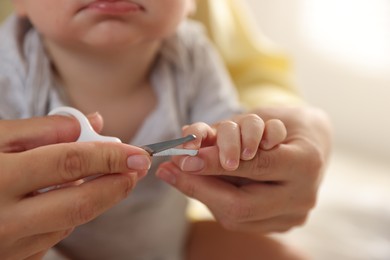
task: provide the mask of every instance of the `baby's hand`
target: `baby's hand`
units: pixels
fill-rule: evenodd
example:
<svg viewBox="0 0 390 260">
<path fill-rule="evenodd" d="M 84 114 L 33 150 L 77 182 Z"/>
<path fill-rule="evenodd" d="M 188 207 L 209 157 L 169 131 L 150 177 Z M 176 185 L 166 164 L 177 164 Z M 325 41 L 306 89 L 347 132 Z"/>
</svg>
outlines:
<svg viewBox="0 0 390 260">
<path fill-rule="evenodd" d="M 281 120 L 274 119 L 264 122 L 260 117 L 255 114 L 244 114 L 235 117 L 231 120 L 227 120 L 219 122 L 212 126 L 202 123 L 195 123 L 191 125 L 183 127 L 183 132 L 184 136 L 190 134 L 195 134 L 198 138 L 192 142 L 185 144 L 183 148 L 192 149 L 197 149 L 208 146 L 217 146 L 219 150 L 219 157 L 222 167 L 226 170 L 234 171 L 238 168 L 240 160 L 249 160 L 253 159 L 260 148 L 264 150 L 269 150 L 284 141 L 287 135 L 286 127 Z"/>
</svg>

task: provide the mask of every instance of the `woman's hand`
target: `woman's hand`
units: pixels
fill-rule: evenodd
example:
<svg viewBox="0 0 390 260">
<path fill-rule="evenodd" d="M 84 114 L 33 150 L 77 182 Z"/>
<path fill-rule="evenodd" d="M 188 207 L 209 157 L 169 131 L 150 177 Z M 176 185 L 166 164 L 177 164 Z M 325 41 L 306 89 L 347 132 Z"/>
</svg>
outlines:
<svg viewBox="0 0 390 260">
<path fill-rule="evenodd" d="M 139 148 L 127 145 L 115 143 L 68 143 L 77 139 L 80 130 L 77 122 L 74 118 L 59 116 L 52 116 L 39 118 L 19 120 L 0 120 L 0 259 L 21 259 L 42 257 L 45 251 L 70 234 L 75 227 L 93 219 L 129 195 L 139 178 L 145 175 L 150 166 L 150 159 L 146 152 Z M 99 177 L 79 185 L 64 185 L 99 173 Z M 90 117 L 91 122 L 98 131 L 102 127 L 101 117 L 96 114 Z M 61 187 L 45 192 L 40 192 L 42 189 L 55 186 Z"/>
<path fill-rule="evenodd" d="M 275 119 L 281 120 L 287 129 L 287 136 L 282 143 L 270 149 L 261 149 L 261 144 L 253 160 L 241 160 L 236 170 L 227 170 L 220 161 L 218 146 L 211 143 L 200 149 L 198 157 L 178 157 L 160 166 L 157 176 L 169 183 L 185 194 L 202 202 L 208 207 L 218 221 L 227 229 L 265 233 L 279 231 L 284 231 L 304 223 L 311 209 L 315 206 L 318 190 L 329 155 L 331 143 L 331 132 L 329 120 L 323 112 L 309 107 L 284 107 L 280 108 L 264 108 L 254 111 L 264 122 Z"/>
</svg>

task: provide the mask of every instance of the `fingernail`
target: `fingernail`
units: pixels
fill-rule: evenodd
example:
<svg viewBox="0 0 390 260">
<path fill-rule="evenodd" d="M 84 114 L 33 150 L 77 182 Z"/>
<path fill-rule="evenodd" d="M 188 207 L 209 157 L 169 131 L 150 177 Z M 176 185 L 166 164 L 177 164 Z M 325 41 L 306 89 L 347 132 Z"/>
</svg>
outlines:
<svg viewBox="0 0 390 260">
<path fill-rule="evenodd" d="M 237 169 L 239 165 L 239 161 L 238 161 L 234 159 L 227 159 L 225 162 L 225 164 L 229 171 L 230 170 L 235 170 Z"/>
<path fill-rule="evenodd" d="M 88 120 L 92 123 L 93 122 L 97 120 L 99 120 L 97 119 L 101 116 L 100 115 L 98 112 L 94 112 L 94 113 L 87 115 Z"/>
<path fill-rule="evenodd" d="M 172 185 L 175 185 L 176 183 L 176 176 L 172 173 L 168 171 L 167 170 L 162 168 L 163 169 L 158 169 L 157 173 L 156 171 L 156 176 L 166 182 Z"/>
<path fill-rule="evenodd" d="M 127 159 L 127 164 L 128 168 L 135 170 L 149 170 L 151 166 L 151 163 L 150 158 L 144 155 L 132 155 L 134 156 L 129 156 Z"/>
<path fill-rule="evenodd" d="M 182 171 L 199 171 L 203 169 L 205 165 L 205 164 L 204 160 L 198 157 L 186 156 L 181 162 L 180 167 Z"/>
<path fill-rule="evenodd" d="M 260 147 L 264 150 L 269 150 L 273 147 L 269 147 L 269 142 L 265 140 L 262 140 L 260 144 Z"/>
<path fill-rule="evenodd" d="M 248 148 L 245 148 L 243 152 L 242 153 L 242 159 L 247 160 L 249 160 L 253 158 L 254 156 L 254 154 L 252 150 Z"/>
</svg>

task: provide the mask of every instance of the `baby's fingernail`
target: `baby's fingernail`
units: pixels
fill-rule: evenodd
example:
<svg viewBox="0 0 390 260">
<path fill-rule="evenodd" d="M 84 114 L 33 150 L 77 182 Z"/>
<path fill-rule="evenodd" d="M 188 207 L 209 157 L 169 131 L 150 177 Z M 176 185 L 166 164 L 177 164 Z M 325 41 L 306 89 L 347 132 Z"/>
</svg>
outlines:
<svg viewBox="0 0 390 260">
<path fill-rule="evenodd" d="M 182 171 L 199 171 L 203 169 L 205 165 L 205 164 L 204 160 L 198 157 L 186 156 L 181 162 L 180 167 Z"/>
<path fill-rule="evenodd" d="M 149 170 L 151 166 L 151 161 L 149 157 L 145 155 L 132 155 L 127 158 L 127 164 L 128 168 L 136 170 Z"/>
<path fill-rule="evenodd" d="M 94 112 L 94 113 L 87 115 L 87 117 L 90 123 L 94 123 L 92 122 L 96 121 L 100 119 L 98 118 L 102 116 L 97 112 Z"/>
<path fill-rule="evenodd" d="M 273 147 L 270 147 L 269 142 L 265 140 L 263 140 L 262 142 L 261 140 L 260 147 L 264 150 L 269 150 Z"/>
<path fill-rule="evenodd" d="M 198 149 L 198 147 L 195 143 L 191 142 L 184 144 L 183 147 L 185 149 L 194 149 L 194 150 Z"/>
<path fill-rule="evenodd" d="M 225 165 L 228 169 L 226 170 L 235 170 L 237 169 L 239 165 L 239 161 L 235 159 L 228 159 L 225 161 Z"/>
<path fill-rule="evenodd" d="M 163 168 L 159 169 L 158 170 L 156 173 L 156 176 L 166 182 L 172 185 L 175 185 L 176 183 L 176 176 L 174 174 Z"/>
<path fill-rule="evenodd" d="M 245 148 L 243 152 L 242 153 L 242 159 L 244 160 L 248 160 L 253 159 L 253 158 L 255 154 L 256 153 L 252 152 L 254 151 L 248 148 Z"/>
</svg>

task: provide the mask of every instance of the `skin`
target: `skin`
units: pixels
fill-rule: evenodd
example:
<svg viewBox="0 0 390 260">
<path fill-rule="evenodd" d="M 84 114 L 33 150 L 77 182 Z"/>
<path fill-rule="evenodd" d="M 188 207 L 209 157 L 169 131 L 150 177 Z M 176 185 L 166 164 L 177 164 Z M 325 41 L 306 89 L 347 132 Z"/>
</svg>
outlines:
<svg viewBox="0 0 390 260">
<path fill-rule="evenodd" d="M 318 190 L 329 155 L 331 144 L 331 130 L 329 120 L 323 112 L 317 109 L 308 107 L 282 107 L 278 108 L 263 108 L 255 111 L 263 120 L 278 119 L 283 122 L 287 130 L 287 136 L 281 143 L 270 149 L 260 148 L 252 160 L 241 160 L 237 169 L 233 170 L 229 165 L 220 161 L 217 142 L 210 143 L 205 147 L 201 147 L 198 157 L 177 157 L 171 162 L 163 163 L 156 175 L 187 195 L 204 203 L 210 210 L 216 219 L 225 229 L 233 231 L 242 231 L 256 233 L 283 232 L 305 223 L 310 212 L 315 206 Z M 264 142 L 266 146 L 270 144 L 265 133 Z"/>
<path fill-rule="evenodd" d="M 149 157 L 143 149 L 123 144 L 109 143 L 66 143 L 76 140 L 79 134 L 79 127 L 77 121 L 71 118 L 59 116 L 18 120 L 0 120 L 0 192 L 0 259 L 40 259 L 48 249 L 69 235 L 75 227 L 90 221 L 128 196 L 137 183 L 138 179 L 145 175 L 151 163 Z M 101 117 L 96 114 L 91 116 L 91 122 L 97 129 L 101 128 L 102 122 Z M 69 183 L 96 174 L 104 175 L 86 183 Z M 64 184 L 68 184 L 47 192 L 36 192 L 42 188 Z"/>
<path fill-rule="evenodd" d="M 201 147 L 199 156 L 195 158 L 178 157 L 160 166 L 157 176 L 166 181 L 182 192 L 205 203 L 225 230 L 263 233 L 287 230 L 295 226 L 303 224 L 315 203 L 318 188 L 330 149 L 330 129 L 328 119 L 320 111 L 307 107 L 287 108 L 262 108 L 247 117 L 238 117 L 210 127 L 199 124 L 188 126 L 183 132 L 196 131 L 202 138 L 189 146 Z M 102 134 L 119 137 L 124 141 L 131 139 L 142 119 L 130 114 L 136 106 L 138 115 L 147 115 L 156 103 L 150 91 L 148 72 L 162 39 L 170 35 L 187 12 L 187 1 L 178 0 L 142 1 L 147 11 L 141 16 L 134 15 L 117 17 L 101 16 L 83 9 L 87 1 L 75 0 L 13 0 L 19 15 L 29 17 L 44 38 L 45 45 L 55 68 L 55 73 L 74 107 L 84 112 L 100 111 L 107 120 Z M 194 230 L 199 230 L 190 234 L 190 252 L 194 252 L 203 240 L 198 234 L 212 234 L 219 231 L 208 225 L 194 225 Z M 89 185 L 100 183 L 100 178 L 82 186 L 68 187 L 41 195 L 47 199 L 67 189 L 89 190 Z M 64 149 L 84 151 L 89 154 L 95 150 L 67 144 Z M 29 158 L 45 158 L 42 154 L 56 154 L 48 146 L 37 151 L 44 151 L 38 156 Z M 33 145 L 17 141 L 16 145 L 29 148 L 51 143 L 47 141 Z M 9 230 L 7 241 L 16 241 L 19 233 Z M 136 104 L 137 100 L 148 100 L 141 106 Z M 45 249 L 33 251 L 39 256 Z M 9 142 L 2 146 L 11 151 Z M 85 203 L 95 206 L 98 200 Z M 126 133 L 119 133 L 117 129 L 125 129 Z M 75 225 L 70 225 L 62 236 Z M 95 169 L 90 174 L 102 172 Z M 131 126 L 122 124 L 131 121 Z M 129 78 L 128 70 L 133 72 Z M 257 136 L 252 140 L 253 132 Z"/>
<path fill-rule="evenodd" d="M 119 14 L 112 14 L 102 13 L 87 7 L 95 2 L 88 0 L 14 0 L 15 10 L 21 16 L 27 16 L 41 34 L 54 68 L 53 72 L 69 99 L 70 105 L 87 114 L 98 110 L 105 119 L 105 124 L 101 134 L 119 137 L 124 142 L 131 140 L 147 115 L 154 109 L 157 104 L 155 94 L 151 86 L 149 74 L 162 40 L 172 34 L 180 22 L 187 14 L 191 5 L 189 0 L 165 0 L 161 1 L 143 0 L 136 1 L 142 7 L 142 11 Z"/>
<path fill-rule="evenodd" d="M 203 221 L 193 224 L 191 231 L 191 237 L 188 242 L 186 260 L 209 260 L 220 259 L 229 260 L 246 259 L 250 260 L 265 259 L 292 260 L 307 260 L 311 259 L 310 257 L 299 250 L 290 246 L 271 236 L 264 236 L 260 234 L 251 233 L 227 230 L 217 223 L 212 221 Z"/>
<path fill-rule="evenodd" d="M 27 16 L 31 21 L 40 33 L 44 35 L 45 40 L 64 47 L 85 48 L 102 51 L 106 51 L 110 50 L 114 47 L 123 47 L 123 44 L 131 44 L 135 45 L 148 43 L 154 41 L 159 41 L 163 38 L 173 33 L 180 22 L 187 14 L 191 6 L 191 2 L 187 0 L 182 1 L 172 0 L 155 1 L 151 0 L 145 0 L 133 1 L 140 4 L 143 11 L 139 12 L 133 12 L 120 14 L 116 13 L 112 14 L 102 13 L 90 8 L 90 4 L 95 1 L 89 0 L 58 0 L 54 1 L 46 0 L 13 0 L 14 6 L 17 13 L 21 16 Z"/>
</svg>

